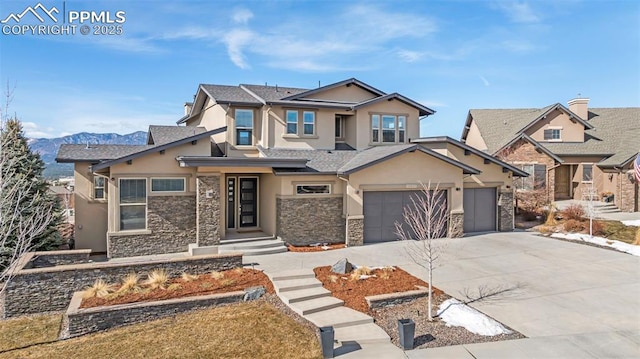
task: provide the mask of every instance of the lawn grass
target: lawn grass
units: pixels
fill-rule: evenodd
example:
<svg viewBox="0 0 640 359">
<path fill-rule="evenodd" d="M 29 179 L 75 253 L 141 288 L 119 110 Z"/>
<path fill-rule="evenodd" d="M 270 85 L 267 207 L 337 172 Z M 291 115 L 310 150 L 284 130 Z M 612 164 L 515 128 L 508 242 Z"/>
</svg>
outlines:
<svg viewBox="0 0 640 359">
<path fill-rule="evenodd" d="M 7 350 L 16 348 L 25 347 L 34 344 L 48 342 L 57 340 L 62 318 L 61 314 L 53 315 L 41 315 L 25 317 L 0 321 L 0 353 Z"/>
<path fill-rule="evenodd" d="M 263 300 L 221 307 L 178 315 L 174 317 L 134 325 L 63 341 L 33 346 L 24 349 L 0 353 L 0 358 L 181 358 L 322 358 L 320 346 L 314 333 L 285 315 Z M 2 332 L 15 330 L 10 327 L 19 326 L 13 321 L 0 322 Z M 53 333 L 57 333 L 57 329 L 50 328 L 48 338 Z"/>
<path fill-rule="evenodd" d="M 633 244 L 635 240 L 638 227 L 632 226 L 625 226 L 622 222 L 618 221 L 601 221 L 603 224 L 603 228 L 602 233 L 605 238 L 619 241 L 631 244 Z"/>
</svg>

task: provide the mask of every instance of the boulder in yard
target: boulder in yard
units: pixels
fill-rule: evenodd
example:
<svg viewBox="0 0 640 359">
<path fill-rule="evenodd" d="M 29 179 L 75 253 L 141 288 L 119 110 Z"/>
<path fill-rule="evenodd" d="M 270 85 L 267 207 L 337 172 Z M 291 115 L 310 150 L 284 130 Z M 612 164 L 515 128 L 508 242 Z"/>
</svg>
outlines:
<svg viewBox="0 0 640 359">
<path fill-rule="evenodd" d="M 343 258 L 333 265 L 331 269 L 332 272 L 340 274 L 345 274 L 350 273 L 353 269 L 353 265 L 345 258 Z"/>
<path fill-rule="evenodd" d="M 258 286 L 254 287 L 250 287 L 245 289 L 245 293 L 243 299 L 245 301 L 256 300 L 266 293 L 266 289 L 262 286 Z"/>
</svg>

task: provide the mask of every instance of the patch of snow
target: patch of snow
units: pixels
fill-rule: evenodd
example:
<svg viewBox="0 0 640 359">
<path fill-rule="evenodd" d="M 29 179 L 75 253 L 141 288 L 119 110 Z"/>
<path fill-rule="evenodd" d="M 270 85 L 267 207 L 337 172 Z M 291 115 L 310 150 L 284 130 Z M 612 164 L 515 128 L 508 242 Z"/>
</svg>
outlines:
<svg viewBox="0 0 640 359">
<path fill-rule="evenodd" d="M 378 277 L 375 274 L 373 275 L 360 275 L 358 279 L 360 280 L 367 279 L 373 277 Z"/>
<path fill-rule="evenodd" d="M 475 334 L 486 336 L 493 336 L 503 334 L 510 334 L 512 332 L 496 321 L 488 317 L 482 313 L 468 306 L 453 298 L 451 298 L 441 304 L 438 311 L 438 316 L 445 322 L 447 326 L 460 326 Z"/>
<path fill-rule="evenodd" d="M 640 226 L 640 219 L 636 220 L 628 220 L 620 221 L 626 226 Z"/>
<path fill-rule="evenodd" d="M 591 237 L 588 234 L 572 233 L 567 234 L 563 233 L 555 233 L 550 236 L 554 238 L 567 239 L 577 241 L 582 241 L 613 248 L 619 251 L 631 254 L 635 256 L 640 256 L 640 246 L 630 244 L 615 240 L 595 236 Z"/>
</svg>

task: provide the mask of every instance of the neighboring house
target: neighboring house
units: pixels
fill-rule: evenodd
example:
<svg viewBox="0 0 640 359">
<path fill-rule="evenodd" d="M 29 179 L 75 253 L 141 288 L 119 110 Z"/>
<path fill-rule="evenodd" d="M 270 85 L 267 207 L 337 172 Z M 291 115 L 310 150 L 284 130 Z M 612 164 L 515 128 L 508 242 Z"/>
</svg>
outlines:
<svg viewBox="0 0 640 359">
<path fill-rule="evenodd" d="M 527 176 L 519 169 L 451 138 L 419 138 L 419 121 L 435 111 L 397 93 L 387 94 L 354 78 L 312 90 L 256 85 L 199 85 L 193 102 L 185 105 L 185 116 L 177 122 L 181 126 L 149 126 L 148 145 L 134 146 L 102 145 L 61 145 L 56 161 L 75 163 L 76 220 L 76 247 L 104 251 L 111 257 L 208 250 L 241 232 L 260 231 L 296 245 L 332 242 L 352 246 L 396 239 L 394 223 L 402 220 L 402 211 L 423 183 L 437 184 L 447 192 L 445 205 L 451 216 L 449 235 L 480 231 L 513 230 L 513 176 Z"/>
<path fill-rule="evenodd" d="M 588 108 L 589 99 L 577 98 L 570 101 L 568 108 L 558 103 L 539 109 L 470 109 L 462 137 L 462 142 L 493 155 L 497 156 L 529 173 L 530 177 L 522 179 L 518 190 L 529 190 L 537 188 L 545 188 L 549 201 L 569 199 L 585 200 L 592 199 L 601 199 L 611 192 L 615 205 L 623 211 L 638 211 L 638 185 L 632 176 L 633 162 L 640 147 L 640 108 Z"/>
<path fill-rule="evenodd" d="M 64 212 L 65 221 L 69 223 L 73 223 L 74 217 L 74 196 L 73 191 L 64 186 L 53 186 L 49 186 L 49 191 L 55 195 L 59 199 L 60 205 Z"/>
</svg>

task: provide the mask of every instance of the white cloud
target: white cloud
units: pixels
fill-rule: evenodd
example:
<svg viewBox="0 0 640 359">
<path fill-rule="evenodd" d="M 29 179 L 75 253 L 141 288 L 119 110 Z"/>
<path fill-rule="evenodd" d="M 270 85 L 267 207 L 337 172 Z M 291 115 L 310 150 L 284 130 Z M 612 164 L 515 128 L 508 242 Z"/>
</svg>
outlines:
<svg viewBox="0 0 640 359">
<path fill-rule="evenodd" d="M 524 40 L 507 40 L 502 42 L 503 47 L 508 50 L 512 52 L 521 53 L 528 53 L 536 49 L 534 45 L 528 41 Z"/>
<path fill-rule="evenodd" d="M 50 127 L 42 127 L 37 124 L 33 122 L 21 122 L 26 138 L 47 138 L 56 137 L 55 130 Z"/>
<path fill-rule="evenodd" d="M 254 35 L 251 31 L 247 30 L 236 29 L 229 32 L 225 35 L 223 40 L 227 47 L 227 51 L 230 58 L 233 63 L 237 66 L 242 69 L 246 69 L 250 68 L 242 49 L 254 39 Z"/>
<path fill-rule="evenodd" d="M 499 9 L 513 22 L 520 23 L 535 23 L 541 21 L 540 16 L 535 13 L 535 12 L 527 2 L 513 1 L 499 1 L 494 5 Z"/>
<path fill-rule="evenodd" d="M 482 82 L 483 82 L 484 86 L 488 87 L 490 86 L 490 82 L 483 76 L 482 75 L 478 75 Z"/>
<path fill-rule="evenodd" d="M 243 8 L 237 8 L 239 9 L 235 9 L 233 13 L 232 18 L 235 23 L 242 24 L 246 24 L 254 15 L 250 10 Z"/>
<path fill-rule="evenodd" d="M 400 58 L 401 59 L 406 62 L 411 63 L 415 62 L 421 59 L 424 55 L 424 53 L 416 51 L 406 50 L 400 50 L 396 52 L 398 53 L 397 54 Z"/>
</svg>

